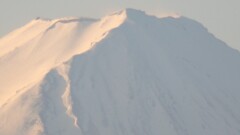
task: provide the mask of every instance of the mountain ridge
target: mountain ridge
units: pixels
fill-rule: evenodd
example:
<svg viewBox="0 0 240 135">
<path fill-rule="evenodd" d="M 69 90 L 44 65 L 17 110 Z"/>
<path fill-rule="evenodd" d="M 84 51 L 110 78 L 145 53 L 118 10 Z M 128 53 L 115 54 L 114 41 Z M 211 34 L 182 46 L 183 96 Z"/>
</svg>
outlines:
<svg viewBox="0 0 240 135">
<path fill-rule="evenodd" d="M 0 105 L 4 104 L 0 110 L 0 134 L 9 135 L 56 135 L 60 134 L 83 135 L 127 134 L 136 135 L 156 135 L 161 134 L 182 135 L 193 134 L 200 135 L 204 134 L 209 135 L 234 135 L 240 133 L 239 98 L 238 98 L 240 86 L 238 82 L 240 78 L 240 54 L 213 36 L 202 25 L 184 17 L 176 18 L 171 17 L 159 19 L 155 17 L 146 15 L 143 11 L 127 9 L 93 21 L 81 23 L 77 20 L 71 21 L 62 19 L 63 23 L 58 23 L 54 21 L 49 24 L 43 24 L 28 28 L 30 35 L 36 32 L 37 36 L 25 38 L 25 42 L 20 42 L 10 47 L 11 53 L 1 52 L 0 67 Z M 7 46 L 28 35 L 21 32 L 9 42 L 0 40 L 0 48 Z"/>
</svg>

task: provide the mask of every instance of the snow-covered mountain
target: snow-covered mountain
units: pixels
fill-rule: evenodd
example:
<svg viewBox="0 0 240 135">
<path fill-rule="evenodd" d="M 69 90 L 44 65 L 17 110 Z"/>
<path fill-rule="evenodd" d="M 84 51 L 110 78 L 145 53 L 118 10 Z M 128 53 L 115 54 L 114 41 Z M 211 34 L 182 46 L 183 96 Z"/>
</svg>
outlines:
<svg viewBox="0 0 240 135">
<path fill-rule="evenodd" d="M 0 39 L 0 135 L 240 135 L 240 53 L 214 37 L 201 24 L 184 17 L 175 18 L 171 17 L 159 18 L 147 15 L 144 12 L 132 9 L 126 9 L 100 19 L 78 18 L 64 18 L 53 20 L 38 18 L 19 29 Z"/>
</svg>

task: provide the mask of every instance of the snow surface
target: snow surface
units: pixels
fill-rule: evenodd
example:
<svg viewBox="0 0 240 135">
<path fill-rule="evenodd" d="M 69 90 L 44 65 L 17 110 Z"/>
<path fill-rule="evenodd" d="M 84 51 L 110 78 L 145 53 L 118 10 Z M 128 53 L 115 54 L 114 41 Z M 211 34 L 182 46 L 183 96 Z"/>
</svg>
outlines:
<svg viewBox="0 0 240 135">
<path fill-rule="evenodd" d="M 21 28 L 0 39 L 0 135 L 158 135 L 162 134 L 167 135 L 240 135 L 240 130 L 240 69 L 240 53 L 214 37 L 200 24 L 190 19 L 183 17 L 171 17 L 159 18 L 147 15 L 144 12 L 132 9 L 127 9 L 112 14 L 101 19 L 77 18 L 72 17 L 53 20 L 37 18 Z"/>
</svg>

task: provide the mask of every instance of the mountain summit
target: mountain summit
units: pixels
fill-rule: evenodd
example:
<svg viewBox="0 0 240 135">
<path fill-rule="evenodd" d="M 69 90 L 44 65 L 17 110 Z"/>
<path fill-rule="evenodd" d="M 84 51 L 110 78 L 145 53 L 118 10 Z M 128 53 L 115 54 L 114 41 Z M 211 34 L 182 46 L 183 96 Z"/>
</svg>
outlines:
<svg viewBox="0 0 240 135">
<path fill-rule="evenodd" d="M 158 135 L 162 134 L 167 135 L 240 135 L 240 130 L 240 82 L 240 53 L 231 48 L 208 32 L 200 23 L 184 17 L 174 18 L 170 17 L 160 18 L 148 15 L 144 12 L 132 9 L 126 9 L 99 19 L 81 18 L 70 17 L 57 19 L 42 19 L 38 18 L 0 39 L 0 135 Z"/>
</svg>

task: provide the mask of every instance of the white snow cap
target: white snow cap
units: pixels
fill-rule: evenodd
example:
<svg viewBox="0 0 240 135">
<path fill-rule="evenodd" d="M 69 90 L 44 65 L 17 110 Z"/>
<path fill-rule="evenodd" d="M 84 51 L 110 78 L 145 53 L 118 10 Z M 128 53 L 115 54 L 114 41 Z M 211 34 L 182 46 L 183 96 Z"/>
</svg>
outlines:
<svg viewBox="0 0 240 135">
<path fill-rule="evenodd" d="M 185 17 L 176 18 L 172 17 L 159 18 L 145 14 L 145 12 L 133 9 L 125 9 L 99 19 L 79 18 L 71 17 L 56 19 L 36 19 L 0 39 L 0 135 L 135 135 L 240 135 L 240 91 L 240 53 L 229 47 L 210 33 L 199 23 Z"/>
</svg>

